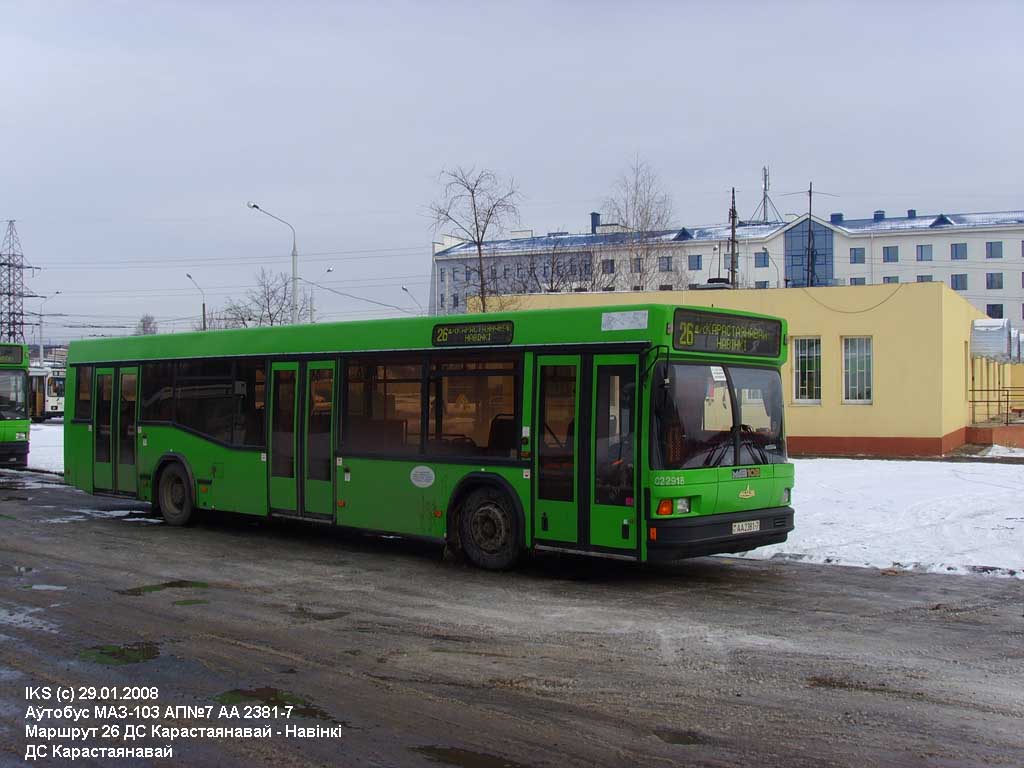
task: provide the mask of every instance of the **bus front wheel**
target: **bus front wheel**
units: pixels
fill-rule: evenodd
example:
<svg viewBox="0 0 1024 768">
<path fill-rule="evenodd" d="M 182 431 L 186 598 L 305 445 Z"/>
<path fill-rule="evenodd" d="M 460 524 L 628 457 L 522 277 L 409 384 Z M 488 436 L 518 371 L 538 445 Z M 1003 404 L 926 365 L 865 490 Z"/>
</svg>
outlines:
<svg viewBox="0 0 1024 768">
<path fill-rule="evenodd" d="M 489 487 L 482 487 L 472 492 L 463 504 L 459 517 L 459 532 L 462 549 L 470 560 L 479 567 L 490 570 L 501 570 L 511 568 L 520 557 L 518 518 L 513 504 L 505 492 Z"/>
<path fill-rule="evenodd" d="M 189 522 L 193 511 L 193 500 L 188 476 L 183 467 L 178 463 L 172 463 L 166 467 L 160 476 L 158 492 L 161 513 L 167 525 L 184 526 Z"/>
</svg>

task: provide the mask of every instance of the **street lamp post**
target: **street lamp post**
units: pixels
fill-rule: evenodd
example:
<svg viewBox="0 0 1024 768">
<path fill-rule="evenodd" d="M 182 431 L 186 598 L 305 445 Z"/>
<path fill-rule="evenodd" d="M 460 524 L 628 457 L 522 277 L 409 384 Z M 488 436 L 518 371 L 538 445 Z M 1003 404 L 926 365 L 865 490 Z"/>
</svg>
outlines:
<svg viewBox="0 0 1024 768">
<path fill-rule="evenodd" d="M 58 290 L 49 296 L 44 297 L 40 305 L 39 314 L 39 344 L 38 348 L 40 365 L 42 365 L 44 358 L 44 337 L 43 333 L 44 323 L 44 317 L 43 308 L 45 304 L 49 299 L 61 294 L 63 292 Z"/>
<path fill-rule="evenodd" d="M 409 290 L 406 286 L 402 285 L 400 289 L 408 295 L 409 295 L 418 307 L 421 313 L 424 313 L 423 306 Z"/>
<path fill-rule="evenodd" d="M 205 292 L 197 283 L 190 273 L 186 273 L 186 276 L 200 292 L 202 296 L 202 330 L 207 331 L 207 322 L 206 303 Z"/>
<path fill-rule="evenodd" d="M 297 301 L 298 283 L 298 258 L 296 233 L 294 227 L 288 222 L 262 208 L 256 202 L 250 201 L 246 205 L 252 209 L 263 213 L 287 226 L 291 229 L 293 237 L 293 245 L 291 254 L 292 258 L 291 297 L 291 324 L 298 324 L 298 305 Z"/>
</svg>

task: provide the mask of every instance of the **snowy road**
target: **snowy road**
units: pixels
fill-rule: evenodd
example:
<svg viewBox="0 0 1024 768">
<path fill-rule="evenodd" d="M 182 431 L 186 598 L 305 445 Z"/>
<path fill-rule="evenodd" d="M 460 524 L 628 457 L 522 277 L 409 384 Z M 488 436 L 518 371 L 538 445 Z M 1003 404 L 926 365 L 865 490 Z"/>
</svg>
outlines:
<svg viewBox="0 0 1024 768">
<path fill-rule="evenodd" d="M 796 485 L 793 504 L 797 512 L 796 529 L 786 542 L 746 554 L 754 558 L 781 558 L 820 563 L 958 573 L 988 571 L 1024 579 L 1024 466 L 985 462 L 963 463 L 829 459 L 796 460 Z M 32 426 L 30 465 L 34 469 L 63 472 L 62 423 L 56 422 Z"/>
</svg>

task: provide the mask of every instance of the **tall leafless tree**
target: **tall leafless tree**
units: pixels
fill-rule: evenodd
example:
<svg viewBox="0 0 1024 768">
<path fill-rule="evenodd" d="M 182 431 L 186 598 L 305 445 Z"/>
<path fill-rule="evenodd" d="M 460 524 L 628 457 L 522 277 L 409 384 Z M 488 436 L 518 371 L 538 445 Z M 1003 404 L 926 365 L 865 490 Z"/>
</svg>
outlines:
<svg viewBox="0 0 1024 768">
<path fill-rule="evenodd" d="M 652 289 L 658 283 L 671 285 L 675 288 L 684 288 L 688 282 L 686 271 L 679 269 L 674 258 L 670 272 L 660 272 L 658 259 L 660 255 L 671 256 L 674 249 L 665 246 L 664 240 L 654 237 L 655 233 L 668 230 L 672 227 L 673 209 L 671 198 L 663 186 L 655 170 L 648 163 L 636 157 L 631 166 L 617 178 L 605 203 L 609 219 L 623 226 L 627 231 L 620 251 L 628 259 L 623 270 L 632 287 L 638 285 L 643 289 Z"/>
<path fill-rule="evenodd" d="M 158 325 L 154 315 L 146 313 L 142 316 L 138 322 L 133 335 L 153 335 L 158 333 Z"/>
<path fill-rule="evenodd" d="M 274 273 L 262 268 L 255 276 L 255 284 L 247 290 L 243 297 L 229 299 L 227 304 L 222 308 L 213 312 L 208 318 L 208 328 L 212 329 L 272 326 L 289 324 L 291 319 L 291 277 L 283 272 Z M 303 291 L 299 297 L 299 317 L 308 314 L 310 298 L 308 292 Z"/>
<path fill-rule="evenodd" d="M 458 166 L 441 171 L 442 198 L 429 206 L 436 230 L 451 228 L 454 235 L 474 244 L 477 256 L 477 266 L 474 270 L 482 312 L 488 312 L 487 301 L 491 281 L 484 265 L 484 245 L 487 239 L 498 234 L 508 225 L 519 221 L 518 202 L 521 196 L 513 178 L 505 181 L 491 170 Z"/>
</svg>

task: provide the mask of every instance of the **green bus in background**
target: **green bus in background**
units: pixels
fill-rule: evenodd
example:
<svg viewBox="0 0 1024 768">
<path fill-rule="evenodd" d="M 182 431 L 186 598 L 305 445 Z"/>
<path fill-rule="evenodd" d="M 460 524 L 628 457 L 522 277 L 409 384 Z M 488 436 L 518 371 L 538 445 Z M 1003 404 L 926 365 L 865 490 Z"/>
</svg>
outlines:
<svg viewBox="0 0 1024 768">
<path fill-rule="evenodd" d="M 68 354 L 67 385 L 72 401 L 65 422 L 65 475 L 68 482 L 88 492 L 124 495 L 152 502 L 170 525 L 185 525 L 198 510 L 215 509 L 429 539 L 461 549 L 475 565 L 491 569 L 509 568 L 527 550 L 555 550 L 648 561 L 744 551 L 785 540 L 793 527 L 793 467 L 786 459 L 780 367 L 786 358 L 786 326 L 781 319 L 740 312 L 655 305 L 581 308 L 231 330 L 73 342 Z"/>
<path fill-rule="evenodd" d="M 26 468 L 28 463 L 30 426 L 28 407 L 28 348 L 22 344 L 0 344 L 0 467 Z"/>
</svg>

